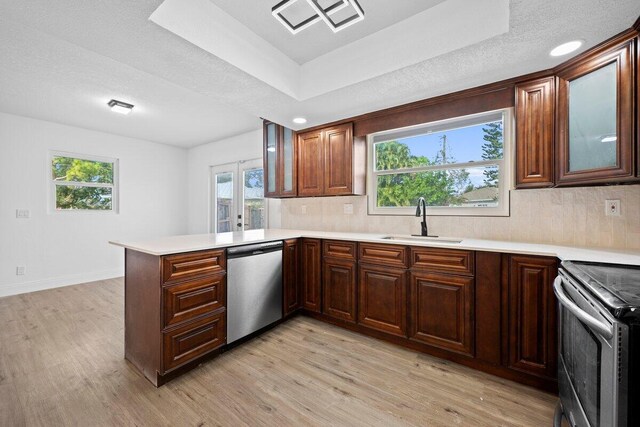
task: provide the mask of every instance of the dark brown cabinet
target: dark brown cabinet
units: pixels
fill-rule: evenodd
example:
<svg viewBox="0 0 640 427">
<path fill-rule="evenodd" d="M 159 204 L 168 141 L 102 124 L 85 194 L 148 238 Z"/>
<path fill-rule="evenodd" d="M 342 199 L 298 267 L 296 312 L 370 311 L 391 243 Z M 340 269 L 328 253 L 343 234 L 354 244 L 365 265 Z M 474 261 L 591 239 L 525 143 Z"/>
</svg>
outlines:
<svg viewBox="0 0 640 427">
<path fill-rule="evenodd" d="M 358 195 L 365 194 L 366 160 L 366 143 L 364 138 L 353 139 L 353 126 L 351 122 L 333 127 L 298 134 L 297 139 L 298 169 L 298 195 L 302 197 L 315 196 Z"/>
<path fill-rule="evenodd" d="M 321 241 L 317 239 L 302 238 L 300 245 L 300 255 L 301 259 L 300 266 L 300 275 L 302 303 L 302 308 L 309 311 L 319 313 L 322 311 L 321 298 L 322 293 L 321 288 L 322 284 L 321 279 L 321 265 L 322 261 L 321 252 Z"/>
<path fill-rule="evenodd" d="M 367 327 L 396 335 L 406 337 L 406 329 L 407 317 L 406 312 L 407 302 L 406 279 L 407 273 L 406 269 L 380 265 L 360 264 L 358 273 L 359 281 L 358 293 L 359 297 L 358 312 L 358 323 Z"/>
<path fill-rule="evenodd" d="M 569 61 L 557 70 L 556 148 L 557 168 L 556 184 L 560 186 L 636 181 L 635 164 L 636 148 L 635 84 L 636 62 L 634 58 L 637 40 L 626 34 L 613 39 L 589 52 Z"/>
<path fill-rule="evenodd" d="M 322 313 L 331 317 L 356 323 L 357 315 L 356 311 L 357 299 L 356 265 L 357 243 L 352 242 L 325 240 L 323 244 L 322 283 Z"/>
<path fill-rule="evenodd" d="M 135 366 L 156 386 L 161 385 L 181 370 L 196 365 L 203 357 L 226 345 L 226 254 L 224 249 L 207 250 L 173 255 L 157 256 L 126 249 L 125 257 L 125 357 Z"/>
<path fill-rule="evenodd" d="M 356 322 L 356 262 L 337 258 L 331 258 L 325 257 L 323 261 L 322 285 L 323 293 L 323 303 L 322 312 L 329 316 L 339 319 L 352 322 Z"/>
<path fill-rule="evenodd" d="M 541 188 L 554 186 L 554 135 L 555 89 L 554 76 L 516 84 L 516 188 Z"/>
<path fill-rule="evenodd" d="M 557 274 L 557 259 L 531 256 L 511 255 L 509 263 L 508 306 L 505 310 L 508 314 L 508 368 L 540 376 L 556 378 L 557 365 L 557 302 L 552 289 L 552 283 Z"/>
<path fill-rule="evenodd" d="M 299 279 L 300 260 L 299 251 L 299 244 L 297 239 L 292 239 L 284 241 L 283 260 L 283 306 L 284 316 L 289 315 L 299 309 L 301 301 Z"/>
<path fill-rule="evenodd" d="M 402 337 L 407 337 L 407 274 L 408 248 L 404 246 L 368 243 L 359 243 L 358 248 L 359 267 L 358 272 L 358 323 L 368 328 Z"/>
<path fill-rule="evenodd" d="M 436 248 L 410 247 L 409 310 L 409 338 L 435 347 L 472 356 L 474 352 L 474 282 L 475 261 L 474 252 L 470 251 Z"/>
<path fill-rule="evenodd" d="M 425 272 L 413 269 L 410 274 L 410 322 L 409 337 L 414 340 L 447 350 L 454 351 L 472 356 L 474 339 L 473 318 L 474 300 L 473 289 L 474 281 L 472 277 L 467 277 Z"/>
<path fill-rule="evenodd" d="M 272 122 L 265 121 L 263 131 L 264 142 L 263 147 L 264 181 L 264 185 L 265 197 L 275 197 L 279 198 L 294 197 L 297 195 L 297 173 L 295 133 L 290 129 Z"/>
</svg>

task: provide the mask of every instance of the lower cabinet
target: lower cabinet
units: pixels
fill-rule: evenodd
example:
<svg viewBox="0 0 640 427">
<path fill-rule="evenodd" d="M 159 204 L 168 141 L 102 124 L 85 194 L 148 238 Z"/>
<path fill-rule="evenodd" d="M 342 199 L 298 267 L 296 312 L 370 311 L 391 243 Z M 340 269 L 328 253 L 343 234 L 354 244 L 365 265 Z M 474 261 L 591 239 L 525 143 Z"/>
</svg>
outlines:
<svg viewBox="0 0 640 427">
<path fill-rule="evenodd" d="M 402 268 L 396 268 L 377 265 L 361 264 L 358 273 L 359 281 L 358 292 L 359 296 L 358 313 L 358 323 L 364 326 L 381 331 L 404 337 L 407 333 L 407 270 Z"/>
<path fill-rule="evenodd" d="M 284 241 L 283 260 L 283 315 L 286 316 L 296 311 L 300 306 L 300 300 L 299 271 L 300 267 L 299 244 L 297 239 L 292 239 Z"/>
<path fill-rule="evenodd" d="M 508 311 L 508 368 L 536 375 L 555 378 L 557 374 L 557 301 L 552 289 L 552 283 L 557 274 L 557 260 L 553 258 L 528 256 L 512 255 L 509 261 L 509 295 L 506 312 Z"/>
<path fill-rule="evenodd" d="M 418 341 L 447 350 L 451 350 L 473 356 L 474 332 L 474 323 L 473 319 L 474 311 L 474 277 L 467 277 L 417 271 L 412 270 L 410 274 L 410 323 L 409 336 L 411 340 Z"/>
<path fill-rule="evenodd" d="M 163 371 L 168 371 L 209 352 L 225 344 L 226 340 L 226 311 L 220 311 L 190 323 L 178 327 L 168 332 L 163 333 Z"/>
<path fill-rule="evenodd" d="M 322 281 L 323 299 L 322 313 L 335 318 L 352 322 L 356 322 L 356 262 L 346 259 L 324 257 L 323 263 Z"/>
<path fill-rule="evenodd" d="M 305 238 L 301 240 L 300 257 L 301 257 L 300 268 L 300 273 L 302 304 L 302 308 L 309 311 L 319 313 L 322 311 L 321 298 L 321 264 L 322 260 L 321 251 L 321 241 L 317 239 L 309 239 Z"/>
</svg>

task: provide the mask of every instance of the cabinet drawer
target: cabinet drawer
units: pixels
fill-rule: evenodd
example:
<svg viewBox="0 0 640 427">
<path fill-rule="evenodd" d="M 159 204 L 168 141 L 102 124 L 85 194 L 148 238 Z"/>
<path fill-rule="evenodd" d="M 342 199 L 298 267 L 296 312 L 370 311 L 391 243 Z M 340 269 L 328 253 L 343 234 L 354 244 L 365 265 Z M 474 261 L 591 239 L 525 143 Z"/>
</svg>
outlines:
<svg viewBox="0 0 640 427">
<path fill-rule="evenodd" d="M 198 357 L 225 344 L 226 340 L 226 311 L 223 311 L 185 325 L 171 331 L 163 334 L 163 372 L 166 372 Z"/>
<path fill-rule="evenodd" d="M 411 268 L 427 269 L 431 271 L 436 271 L 453 273 L 467 275 L 474 275 L 474 253 L 470 251 L 435 248 L 427 248 L 411 247 Z"/>
<path fill-rule="evenodd" d="M 356 260 L 356 250 L 357 242 L 334 241 L 326 240 L 323 243 L 323 256 L 348 259 L 352 260 Z"/>
<path fill-rule="evenodd" d="M 226 294 L 226 274 L 223 272 L 215 275 L 199 279 L 196 279 L 174 285 L 163 287 L 163 303 L 164 325 L 165 327 L 189 320 L 206 313 L 214 311 L 225 306 Z"/>
<path fill-rule="evenodd" d="M 163 282 L 174 282 L 185 279 L 198 277 L 213 273 L 224 271 L 226 266 L 224 250 L 213 250 L 209 251 L 203 251 L 166 256 L 162 258 Z"/>
<path fill-rule="evenodd" d="M 407 256 L 408 252 L 407 247 L 394 245 L 362 243 L 359 246 L 359 261 L 377 265 L 387 265 L 401 267 L 407 267 Z"/>
</svg>

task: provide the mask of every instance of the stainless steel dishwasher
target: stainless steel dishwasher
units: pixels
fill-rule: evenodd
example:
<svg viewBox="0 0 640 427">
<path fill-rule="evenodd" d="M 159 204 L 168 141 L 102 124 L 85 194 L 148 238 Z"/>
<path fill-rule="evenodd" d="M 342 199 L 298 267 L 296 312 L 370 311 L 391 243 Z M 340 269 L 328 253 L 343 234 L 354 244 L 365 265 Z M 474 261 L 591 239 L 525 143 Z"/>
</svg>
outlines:
<svg viewBox="0 0 640 427">
<path fill-rule="evenodd" d="M 283 241 L 277 241 L 227 248 L 227 343 L 231 343 L 281 319 L 283 314 L 282 263 Z"/>
</svg>

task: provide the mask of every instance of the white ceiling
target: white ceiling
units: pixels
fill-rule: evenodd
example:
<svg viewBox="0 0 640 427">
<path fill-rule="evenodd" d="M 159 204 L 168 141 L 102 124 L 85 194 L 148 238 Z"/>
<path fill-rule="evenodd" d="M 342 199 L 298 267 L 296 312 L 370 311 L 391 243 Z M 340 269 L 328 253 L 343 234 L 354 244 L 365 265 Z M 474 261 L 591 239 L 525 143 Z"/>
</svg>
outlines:
<svg viewBox="0 0 640 427">
<path fill-rule="evenodd" d="M 302 115 L 309 119 L 309 126 L 459 90 L 551 67 L 567 58 L 550 58 L 547 51 L 561 42 L 578 38 L 586 40 L 584 50 L 631 26 L 640 14 L 640 3 L 636 0 L 513 0 L 509 2 L 508 31 L 482 41 L 427 58 L 398 69 L 365 78 L 309 98 L 292 96 L 155 24 L 148 19 L 163 0 L 34 0 L 26 1 L 0 0 L 0 111 L 186 147 L 216 140 L 258 128 L 262 116 L 294 128 L 291 117 Z M 342 32 L 352 44 L 375 39 L 376 32 L 358 40 L 353 32 L 373 15 L 374 0 L 360 0 L 368 18 Z M 108 110 L 106 103 L 111 97 L 136 104 L 136 110 L 129 116 L 115 115 Z M 206 0 L 214 2 L 231 15 L 235 13 L 232 6 L 246 1 Z M 281 47 L 282 54 L 293 62 L 304 61 L 295 52 L 297 47 Z M 273 25 L 270 9 L 278 0 L 257 2 L 267 4 L 264 20 Z M 450 5 L 472 5 L 475 0 L 447 0 Z M 324 42 L 314 47 L 318 53 L 327 48 Z M 451 35 L 466 31 L 452 25 Z M 312 61 L 332 56 L 333 50 Z M 251 8 L 251 16 L 260 12 L 257 7 Z M 266 41 L 277 48 L 279 40 Z M 366 64 L 369 57 L 356 58 Z M 294 37 L 303 36 L 311 27 Z M 328 29 L 326 37 L 334 36 Z M 323 64 L 338 67 L 342 64 Z"/>
<path fill-rule="evenodd" d="M 293 35 L 275 19 L 265 19 L 271 16 L 271 9 L 279 0 L 270 1 L 260 0 L 209 0 L 300 65 L 345 45 L 353 42 L 441 3 L 446 0 L 403 0 L 399 1 L 379 0 L 363 0 L 359 1 L 365 12 L 365 20 L 349 28 L 334 34 L 326 24 L 319 22 L 295 35 Z M 304 18 L 315 14 L 306 1 L 302 0 L 291 6 L 291 11 L 287 10 L 283 13 L 288 19 L 291 15 L 300 13 Z M 334 4 L 334 0 L 326 1 L 318 3 L 324 6 Z M 345 9 L 344 13 L 353 13 L 353 8 Z M 300 21 L 289 19 L 294 23 Z"/>
</svg>

